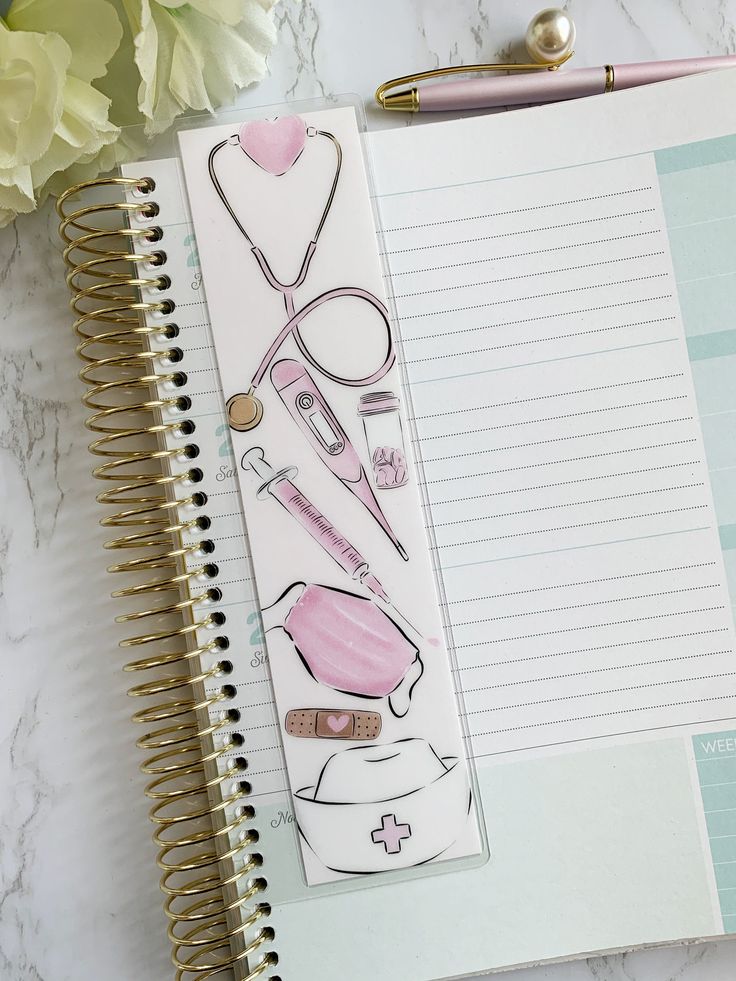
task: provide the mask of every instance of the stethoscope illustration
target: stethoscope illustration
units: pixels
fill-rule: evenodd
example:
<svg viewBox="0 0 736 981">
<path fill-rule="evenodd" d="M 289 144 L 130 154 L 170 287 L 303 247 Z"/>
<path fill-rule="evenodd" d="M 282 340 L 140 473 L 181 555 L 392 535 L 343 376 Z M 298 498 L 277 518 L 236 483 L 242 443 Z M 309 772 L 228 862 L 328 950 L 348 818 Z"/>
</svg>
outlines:
<svg viewBox="0 0 736 981">
<path fill-rule="evenodd" d="M 239 431 L 249 431 L 260 423 L 263 413 L 263 405 L 255 392 L 284 341 L 291 335 L 305 360 L 328 379 L 341 385 L 356 387 L 371 385 L 383 377 L 393 365 L 395 358 L 387 309 L 375 295 L 360 287 L 341 287 L 324 292 L 296 310 L 293 293 L 305 282 L 317 244 L 333 203 L 342 167 L 342 148 L 334 134 L 306 126 L 298 116 L 289 116 L 274 120 L 245 123 L 238 133 L 214 146 L 209 154 L 208 169 L 215 190 L 234 223 L 249 245 L 265 279 L 271 287 L 283 295 L 287 320 L 262 358 L 251 380 L 248 391 L 233 396 L 227 401 L 230 425 Z M 326 138 L 335 149 L 335 167 L 332 182 L 316 230 L 305 251 L 299 271 L 292 283 L 284 283 L 278 279 L 260 248 L 254 242 L 228 200 L 215 170 L 215 156 L 226 146 L 239 146 L 247 158 L 262 169 L 276 177 L 283 176 L 300 157 L 308 138 Z M 300 326 L 310 313 L 331 300 L 348 296 L 366 302 L 378 312 L 386 332 L 386 353 L 380 366 L 371 373 L 359 378 L 343 377 L 334 373 L 317 361 L 311 353 L 301 333 Z"/>
</svg>

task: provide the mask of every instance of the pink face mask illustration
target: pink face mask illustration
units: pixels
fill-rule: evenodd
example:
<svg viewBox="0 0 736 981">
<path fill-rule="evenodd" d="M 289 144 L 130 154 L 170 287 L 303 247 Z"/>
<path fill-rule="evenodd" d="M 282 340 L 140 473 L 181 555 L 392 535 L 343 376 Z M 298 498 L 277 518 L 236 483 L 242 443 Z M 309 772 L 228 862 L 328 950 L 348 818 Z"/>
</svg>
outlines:
<svg viewBox="0 0 736 981">
<path fill-rule="evenodd" d="M 264 624 L 267 630 L 281 625 L 293 642 L 308 671 L 319 682 L 335 690 L 367 698 L 389 697 L 389 705 L 394 715 L 401 717 L 408 712 L 412 690 L 424 671 L 418 649 L 388 615 L 369 599 L 337 589 L 319 585 L 298 583 L 291 586 L 276 604 L 264 611 Z"/>
</svg>

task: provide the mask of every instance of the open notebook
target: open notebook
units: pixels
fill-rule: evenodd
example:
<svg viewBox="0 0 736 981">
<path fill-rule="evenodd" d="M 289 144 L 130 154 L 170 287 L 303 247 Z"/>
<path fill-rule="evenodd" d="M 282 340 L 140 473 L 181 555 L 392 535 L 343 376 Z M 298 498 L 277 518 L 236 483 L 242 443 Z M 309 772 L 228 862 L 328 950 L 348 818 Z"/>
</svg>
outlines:
<svg viewBox="0 0 736 981">
<path fill-rule="evenodd" d="M 736 668 L 732 596 L 736 589 L 735 272 L 736 218 L 736 73 L 726 71 L 551 107 L 359 136 L 352 108 L 329 108 L 267 123 L 246 121 L 180 131 L 180 156 L 124 167 L 126 229 L 95 232 L 96 206 L 61 199 L 70 265 L 96 257 L 74 275 L 86 379 L 105 487 L 130 602 L 144 595 L 148 627 L 126 643 L 155 651 L 130 667 L 155 672 L 138 683 L 147 763 L 175 960 L 186 979 L 232 963 L 237 976 L 300 981 L 431 981 L 534 962 L 736 932 Z M 137 273 L 117 271 L 132 253 Z"/>
</svg>

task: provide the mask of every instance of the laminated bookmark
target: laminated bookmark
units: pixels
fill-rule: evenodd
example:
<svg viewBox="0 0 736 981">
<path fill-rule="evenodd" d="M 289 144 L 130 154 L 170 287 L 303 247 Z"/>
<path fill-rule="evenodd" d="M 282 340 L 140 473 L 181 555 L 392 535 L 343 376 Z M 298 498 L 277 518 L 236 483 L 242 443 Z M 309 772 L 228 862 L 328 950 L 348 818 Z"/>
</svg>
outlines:
<svg viewBox="0 0 736 981">
<path fill-rule="evenodd" d="M 181 145 L 249 537 L 289 781 L 308 885 L 479 853 L 481 845 L 415 469 L 390 315 L 387 307 L 359 135 L 353 109 L 330 110 L 181 132 Z"/>
</svg>

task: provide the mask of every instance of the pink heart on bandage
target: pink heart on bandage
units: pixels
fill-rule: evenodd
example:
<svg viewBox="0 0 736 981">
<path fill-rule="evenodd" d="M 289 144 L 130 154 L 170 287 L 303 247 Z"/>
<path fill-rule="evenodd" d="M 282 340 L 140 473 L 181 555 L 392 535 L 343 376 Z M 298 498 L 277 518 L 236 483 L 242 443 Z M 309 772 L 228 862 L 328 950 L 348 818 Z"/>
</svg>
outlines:
<svg viewBox="0 0 736 981">
<path fill-rule="evenodd" d="M 339 716 L 331 715 L 327 717 L 326 721 L 328 726 L 332 732 L 337 733 L 341 732 L 348 724 L 350 720 L 350 716 L 346 714 L 343 714 Z"/>
<path fill-rule="evenodd" d="M 241 148 L 251 160 L 268 173 L 274 176 L 282 176 L 292 167 L 303 151 L 306 138 L 306 128 L 303 120 L 297 116 L 285 116 L 270 120 L 255 120 L 244 123 L 240 129 L 238 137 Z"/>
</svg>

